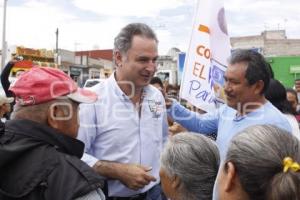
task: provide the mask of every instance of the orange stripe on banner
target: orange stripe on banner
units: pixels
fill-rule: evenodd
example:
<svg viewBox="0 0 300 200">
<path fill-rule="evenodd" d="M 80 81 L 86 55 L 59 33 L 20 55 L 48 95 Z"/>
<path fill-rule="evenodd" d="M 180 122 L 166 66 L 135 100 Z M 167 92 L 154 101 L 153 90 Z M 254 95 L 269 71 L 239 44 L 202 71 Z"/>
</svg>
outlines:
<svg viewBox="0 0 300 200">
<path fill-rule="evenodd" d="M 207 26 L 200 24 L 198 29 L 200 32 L 204 32 L 209 34 L 210 32 L 209 28 Z"/>
</svg>

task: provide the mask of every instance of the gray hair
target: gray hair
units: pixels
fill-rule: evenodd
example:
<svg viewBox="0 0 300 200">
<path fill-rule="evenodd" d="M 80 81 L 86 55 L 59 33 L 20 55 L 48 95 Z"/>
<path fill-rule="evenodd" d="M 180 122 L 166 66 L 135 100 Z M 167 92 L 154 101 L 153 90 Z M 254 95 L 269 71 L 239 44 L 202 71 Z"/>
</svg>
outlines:
<svg viewBox="0 0 300 200">
<path fill-rule="evenodd" d="M 181 182 L 181 186 L 178 192 L 180 199 L 191 200 L 212 199 L 213 186 L 216 178 L 219 166 L 219 152 L 215 143 L 210 139 L 203 135 L 189 132 L 184 132 L 171 137 L 170 138 L 161 156 L 161 166 L 169 177 L 178 176 Z"/>
<path fill-rule="evenodd" d="M 129 49 L 130 49 L 133 37 L 137 35 L 152 39 L 154 39 L 157 43 L 158 41 L 158 40 L 155 33 L 154 32 L 148 25 L 141 23 L 131 23 L 124 27 L 116 37 L 115 36 L 114 43 L 114 52 L 119 51 L 123 54 L 126 54 Z"/>
<path fill-rule="evenodd" d="M 15 105 L 13 111 L 11 115 L 11 119 L 26 119 L 37 122 L 43 124 L 47 124 L 48 114 L 48 110 L 54 105 L 60 106 L 66 117 L 70 112 L 69 108 L 72 108 L 72 102 L 71 100 L 66 98 L 67 99 L 57 99 L 44 103 L 35 105 L 27 106 L 22 106 L 18 104 Z"/>
<path fill-rule="evenodd" d="M 251 199 L 262 200 L 266 199 L 270 200 L 289 199 L 300 199 L 300 176 L 299 172 L 294 172 L 290 170 L 287 173 L 283 172 L 283 161 L 285 157 L 291 157 L 295 162 L 300 162 L 300 144 L 297 138 L 288 132 L 275 126 L 267 125 L 257 125 L 245 129 L 232 139 L 231 144 L 227 153 L 225 165 L 225 172 L 227 168 L 226 162 L 232 162 L 235 167 L 242 186 Z"/>
</svg>

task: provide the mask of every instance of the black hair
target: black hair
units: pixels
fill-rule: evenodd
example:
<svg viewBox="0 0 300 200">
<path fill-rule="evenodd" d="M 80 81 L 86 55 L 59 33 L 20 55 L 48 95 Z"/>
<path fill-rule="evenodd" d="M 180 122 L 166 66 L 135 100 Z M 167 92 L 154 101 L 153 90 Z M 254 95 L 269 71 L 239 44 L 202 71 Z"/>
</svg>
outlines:
<svg viewBox="0 0 300 200">
<path fill-rule="evenodd" d="M 297 93 L 294 89 L 290 88 L 286 88 L 286 92 L 289 93 L 287 92 L 291 93 L 296 97 L 296 101 L 299 102 Z"/>
<path fill-rule="evenodd" d="M 158 77 L 153 77 L 150 82 L 150 84 L 158 84 L 162 87 L 160 88 L 164 88 L 163 84 L 160 78 Z"/>
<path fill-rule="evenodd" d="M 252 85 L 261 80 L 264 82 L 264 86 L 261 92 L 262 95 L 266 90 L 267 90 L 271 76 L 270 66 L 269 65 L 261 54 L 255 51 L 251 50 L 237 49 L 232 54 L 229 60 L 229 63 L 232 64 L 243 62 L 247 63 L 247 67 L 245 77 L 250 85 Z"/>
<path fill-rule="evenodd" d="M 287 97 L 286 90 L 284 86 L 277 80 L 275 79 L 271 79 L 270 82 L 269 86 L 265 93 L 265 97 L 279 110 L 283 113 L 288 114 L 295 114 L 293 110 L 292 106 L 289 101 L 288 103 Z"/>
</svg>

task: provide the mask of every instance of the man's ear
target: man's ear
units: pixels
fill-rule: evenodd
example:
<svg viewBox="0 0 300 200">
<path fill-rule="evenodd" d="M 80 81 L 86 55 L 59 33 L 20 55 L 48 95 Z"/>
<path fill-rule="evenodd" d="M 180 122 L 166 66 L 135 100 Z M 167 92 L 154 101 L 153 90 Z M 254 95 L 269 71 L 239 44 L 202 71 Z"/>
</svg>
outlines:
<svg viewBox="0 0 300 200">
<path fill-rule="evenodd" d="M 257 81 L 254 85 L 256 86 L 254 86 L 255 88 L 255 92 L 254 90 L 255 94 L 261 94 L 264 87 L 264 82 L 261 80 Z"/>
<path fill-rule="evenodd" d="M 227 162 L 225 167 L 226 167 L 225 172 L 226 170 L 224 177 L 224 188 L 226 192 L 228 192 L 234 189 L 234 187 L 236 183 L 235 183 L 237 176 L 235 167 L 233 163 L 231 162 Z"/>
<path fill-rule="evenodd" d="M 114 58 L 117 66 L 120 67 L 121 67 L 122 63 L 121 65 L 122 61 L 122 55 L 120 51 L 115 51 L 114 54 Z"/>
<path fill-rule="evenodd" d="M 59 110 L 58 106 L 54 105 L 52 105 L 48 108 L 47 113 L 47 120 L 48 124 L 50 127 L 58 129 L 59 126 L 58 121 L 57 119 L 56 121 L 56 117 L 59 117 Z"/>
<path fill-rule="evenodd" d="M 180 178 L 179 177 L 175 175 L 172 179 L 171 187 L 175 190 L 179 188 L 180 184 Z"/>
</svg>

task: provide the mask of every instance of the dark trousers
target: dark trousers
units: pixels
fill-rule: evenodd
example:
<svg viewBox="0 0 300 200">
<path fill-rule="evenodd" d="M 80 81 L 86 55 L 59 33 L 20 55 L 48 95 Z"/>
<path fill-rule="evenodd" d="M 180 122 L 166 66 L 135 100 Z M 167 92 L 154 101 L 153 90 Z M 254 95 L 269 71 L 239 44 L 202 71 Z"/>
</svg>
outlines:
<svg viewBox="0 0 300 200">
<path fill-rule="evenodd" d="M 147 191 L 147 192 L 139 194 L 129 197 L 106 197 L 107 200 L 167 200 L 162 191 L 160 184 L 157 184 Z"/>
</svg>

